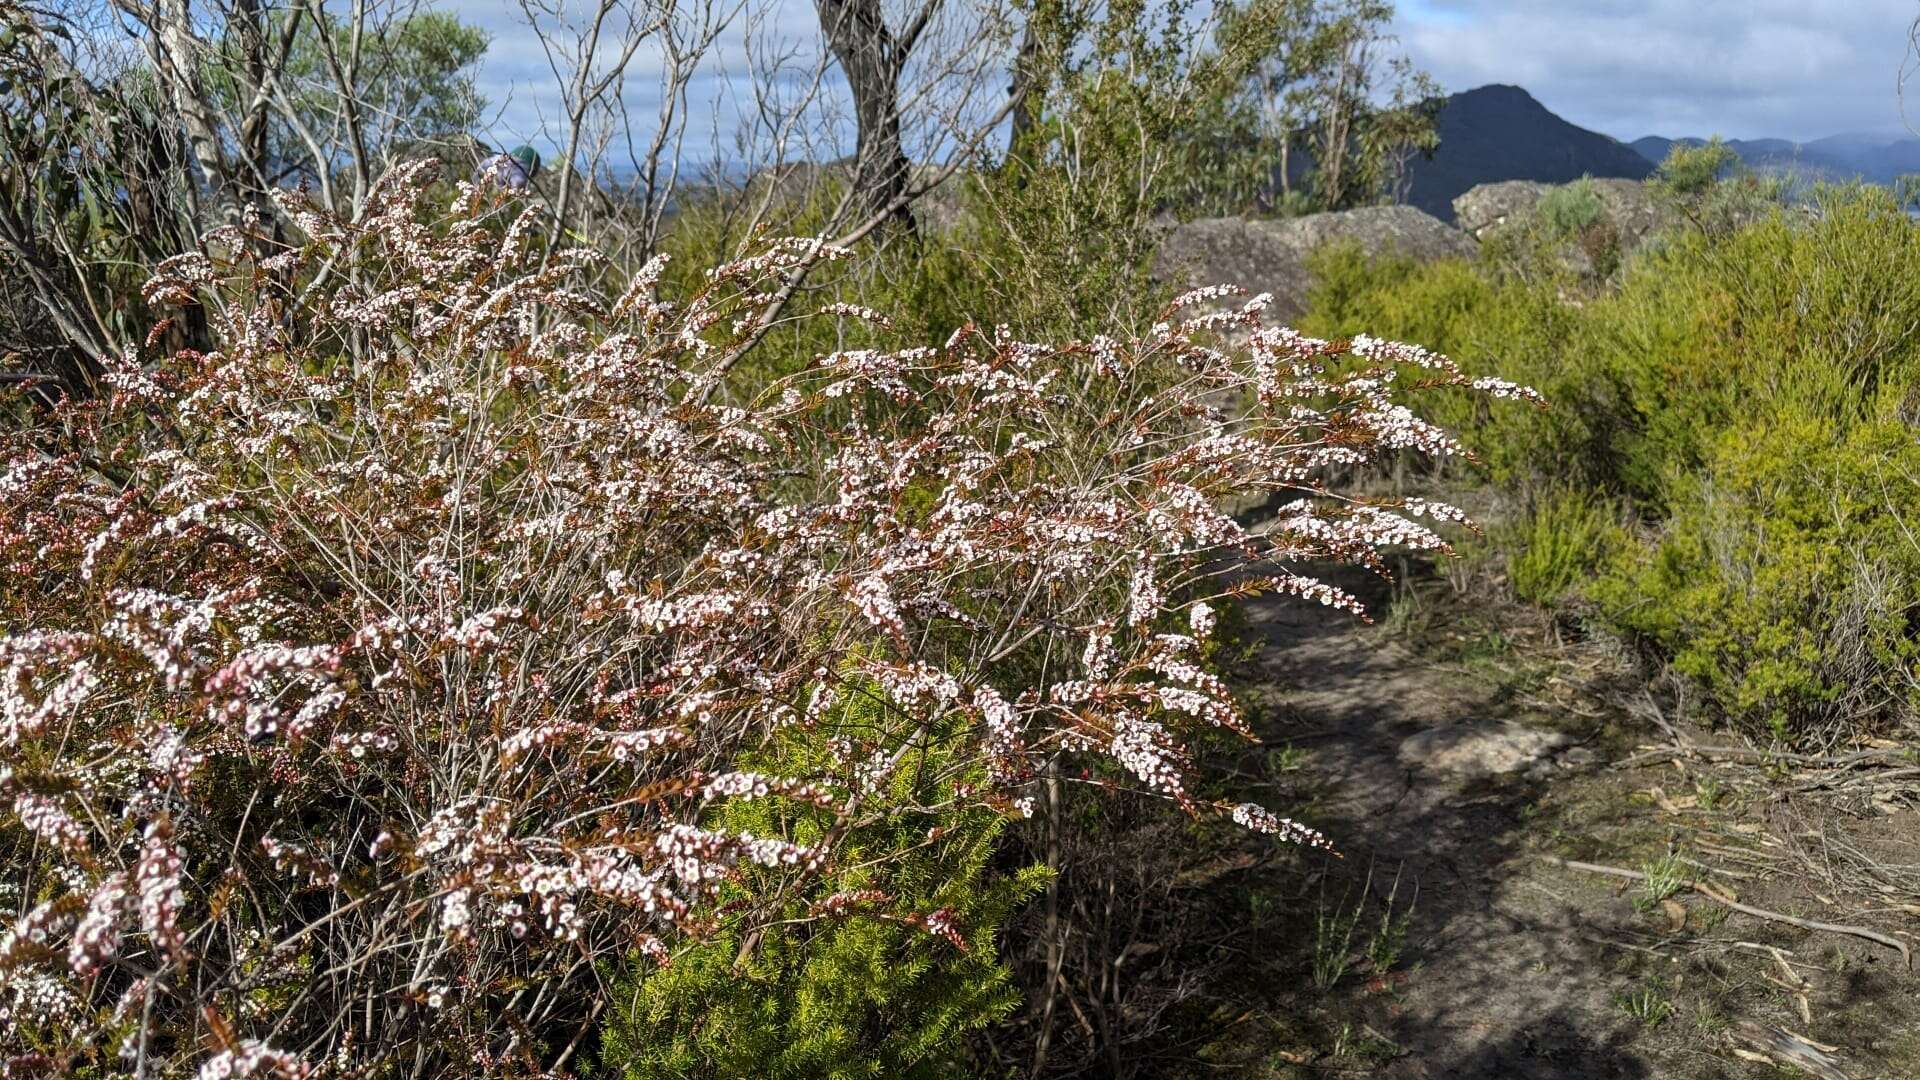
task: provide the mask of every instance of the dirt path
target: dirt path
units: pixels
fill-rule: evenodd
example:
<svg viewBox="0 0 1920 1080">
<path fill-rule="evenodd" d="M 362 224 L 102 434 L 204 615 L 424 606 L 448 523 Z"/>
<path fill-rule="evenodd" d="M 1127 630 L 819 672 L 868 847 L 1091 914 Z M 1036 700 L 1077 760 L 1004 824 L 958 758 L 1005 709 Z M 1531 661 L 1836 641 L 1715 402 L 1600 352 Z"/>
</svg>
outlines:
<svg viewBox="0 0 1920 1080">
<path fill-rule="evenodd" d="M 1464 625 L 1449 662 L 1403 644 L 1407 637 L 1288 601 L 1263 599 L 1248 604 L 1251 689 L 1267 741 L 1302 751 L 1307 808 L 1341 848 L 1292 931 L 1317 952 L 1341 972 L 1330 989 L 1300 975 L 1307 957 L 1295 957 L 1293 985 L 1276 993 L 1276 1013 L 1243 1063 L 1256 1075 L 1502 1078 L 1754 1077 L 1791 1075 L 1740 1057 L 1741 1032 L 1776 1024 L 1841 1048 L 1834 1057 L 1848 1078 L 1909 1076 L 1920 1055 L 1919 979 L 1897 971 L 1885 950 L 1730 914 L 1684 890 L 1665 901 L 1625 882 L 1552 866 L 1545 854 L 1639 868 L 1673 853 L 1685 859 L 1708 833 L 1768 808 L 1694 794 L 1669 798 L 1657 785 L 1689 784 L 1687 777 L 1607 767 L 1645 733 L 1590 703 L 1560 710 L 1541 708 L 1556 686 L 1551 664 L 1474 665 L 1471 657 L 1511 646 L 1492 621 L 1453 611 L 1439 621 Z M 1452 756 L 1471 758 L 1473 748 L 1537 758 L 1516 773 L 1471 775 L 1446 767 L 1423 732 L 1495 733 Z M 1804 895 L 1751 874 L 1713 879 L 1795 910 Z M 1805 987 L 1785 987 L 1775 965 L 1794 968 Z M 1394 910 L 1403 913 L 1404 946 L 1394 949 Z M 1269 965 L 1248 977 L 1273 978 L 1285 965 Z"/>
</svg>

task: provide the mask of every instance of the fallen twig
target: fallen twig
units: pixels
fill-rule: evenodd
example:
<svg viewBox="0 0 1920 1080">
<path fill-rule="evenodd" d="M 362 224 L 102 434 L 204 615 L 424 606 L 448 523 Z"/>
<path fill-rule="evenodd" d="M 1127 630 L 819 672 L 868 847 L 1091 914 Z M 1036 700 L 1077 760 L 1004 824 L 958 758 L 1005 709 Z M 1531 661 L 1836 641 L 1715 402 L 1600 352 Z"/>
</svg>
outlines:
<svg viewBox="0 0 1920 1080">
<path fill-rule="evenodd" d="M 1746 747 L 1723 747 L 1694 744 L 1658 748 L 1627 757 L 1615 763 L 1615 768 L 1626 768 L 1677 757 L 1712 757 L 1786 763 L 1821 768 L 1846 768 L 1874 762 L 1897 762 L 1910 760 L 1904 752 L 1891 750 L 1866 750 L 1838 756 L 1817 756 L 1765 750 Z"/>
<path fill-rule="evenodd" d="M 1811 931 L 1833 933 L 1860 938 L 1895 950 L 1901 954 L 1906 971 L 1913 971 L 1912 947 L 1899 939 L 1862 927 L 1821 922 L 1770 911 L 1735 901 L 1717 889 L 1705 888 L 1699 882 L 1685 882 L 1689 889 L 1730 909 L 1757 918 L 1794 926 Z M 1563 859 L 1553 856 L 1541 856 L 1545 861 L 1565 868 L 1641 881 L 1649 880 L 1647 874 L 1629 869 Z"/>
<path fill-rule="evenodd" d="M 1848 1080 L 1847 1074 L 1840 1069 L 1837 1061 L 1829 1055 L 1834 1049 L 1781 1028 L 1748 1021 L 1738 1025 L 1729 1033 L 1732 1039 L 1748 1044 L 1754 1050 L 1744 1050 L 1737 1046 L 1729 1047 L 1734 1054 L 1743 1059 L 1778 1065 L 1792 1066 L 1824 1080 Z"/>
<path fill-rule="evenodd" d="M 1870 774 L 1846 777 L 1834 774 L 1820 776 L 1797 785 L 1794 790 L 1800 792 L 1865 786 L 1897 780 L 1920 778 L 1920 767 L 1909 766 Z"/>
<path fill-rule="evenodd" d="M 1680 862 L 1706 872 L 1716 874 L 1740 880 L 1756 880 L 1760 875 L 1717 867 L 1689 858 L 1681 858 Z"/>
<path fill-rule="evenodd" d="M 1764 853 L 1744 848 L 1725 847 L 1698 841 L 1693 845 L 1702 851 L 1764 867 L 1769 870 L 1776 869 L 1771 864 L 1774 860 Z"/>
</svg>

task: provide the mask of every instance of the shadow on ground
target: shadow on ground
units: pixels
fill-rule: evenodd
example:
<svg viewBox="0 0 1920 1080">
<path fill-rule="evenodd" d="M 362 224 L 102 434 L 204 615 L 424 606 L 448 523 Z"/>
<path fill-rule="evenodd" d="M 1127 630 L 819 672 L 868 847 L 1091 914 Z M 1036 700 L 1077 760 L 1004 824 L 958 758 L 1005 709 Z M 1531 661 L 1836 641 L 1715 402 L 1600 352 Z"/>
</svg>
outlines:
<svg viewBox="0 0 1920 1080">
<path fill-rule="evenodd" d="M 1404 760 L 1400 748 L 1411 735 L 1440 726 L 1507 719 L 1509 709 L 1487 684 L 1436 668 L 1379 632 L 1317 607 L 1275 598 L 1252 601 L 1245 612 L 1261 644 L 1258 671 L 1285 694 L 1285 720 L 1260 733 L 1267 741 L 1292 741 L 1312 752 L 1307 769 L 1325 780 L 1312 811 L 1343 851 L 1338 864 L 1322 867 L 1329 891 L 1372 880 L 1349 947 L 1359 955 L 1343 995 L 1321 995 L 1331 1023 L 1344 1029 L 1357 1023 L 1374 1056 L 1371 1074 L 1383 1077 L 1509 1077 L 1628 1078 L 1654 1075 L 1632 1048 L 1637 1025 L 1616 1006 L 1610 986 L 1607 933 L 1590 926 L 1576 904 L 1533 882 L 1538 867 L 1525 850 L 1530 811 L 1554 776 L 1530 779 L 1441 775 Z M 1308 950 L 1328 951 L 1327 905 L 1322 901 L 1299 924 Z M 1358 574 L 1336 582 L 1362 595 L 1372 611 L 1385 611 L 1388 599 L 1378 579 Z M 1373 944 L 1402 917 L 1406 944 L 1395 957 Z"/>
<path fill-rule="evenodd" d="M 1705 819 L 1662 812 L 1648 802 L 1648 785 L 1683 781 L 1601 767 L 1644 737 L 1635 723 L 1598 705 L 1591 682 L 1565 691 L 1566 708 L 1543 707 L 1539 688 L 1553 670 L 1518 680 L 1461 661 L 1479 646 L 1467 639 L 1452 651 L 1406 647 L 1407 635 L 1287 598 L 1258 598 L 1242 606 L 1240 688 L 1264 747 L 1246 758 L 1218 797 L 1253 798 L 1325 832 L 1339 855 L 1202 830 L 1158 832 L 1135 845 L 1143 863 L 1211 864 L 1202 886 L 1183 892 L 1180 932 L 1161 924 L 1122 940 L 1145 942 L 1181 980 L 1131 997 L 1116 990 L 1114 1009 L 1087 1038 L 1107 1046 L 1052 1074 L 1111 1077 L 1379 1077 L 1385 1080 L 1607 1080 L 1645 1077 L 1744 1080 L 1781 1074 L 1737 1057 L 1729 1034 L 1750 1021 L 1794 1028 L 1794 1001 L 1768 981 L 1769 948 L 1779 947 L 1816 986 L 1813 1038 L 1845 1043 L 1852 1080 L 1912 1074 L 1890 1064 L 1919 1054 L 1913 983 L 1875 951 L 1736 916 L 1689 895 L 1666 904 L 1617 879 L 1568 870 L 1543 855 L 1637 867 L 1693 844 Z M 1477 777 L 1447 772 L 1403 752 L 1410 736 L 1455 724 L 1553 729 L 1566 737 L 1554 755 L 1519 773 Z M 1444 637 L 1501 637 L 1500 618 L 1466 608 L 1435 620 Z M 1390 609 L 1384 583 L 1361 573 L 1332 578 L 1380 613 Z M 1155 971 L 1114 964 L 1113 983 L 1151 979 Z M 1166 857 L 1167 846 L 1194 840 L 1194 850 Z"/>
</svg>

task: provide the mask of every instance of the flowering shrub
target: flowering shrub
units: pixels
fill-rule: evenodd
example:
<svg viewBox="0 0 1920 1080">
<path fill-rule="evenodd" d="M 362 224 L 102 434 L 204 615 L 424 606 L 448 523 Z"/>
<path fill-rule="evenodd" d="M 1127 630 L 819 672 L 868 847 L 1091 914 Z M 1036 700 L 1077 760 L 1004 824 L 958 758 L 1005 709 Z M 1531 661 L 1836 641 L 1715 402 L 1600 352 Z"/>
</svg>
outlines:
<svg viewBox="0 0 1920 1080">
<path fill-rule="evenodd" d="M 1397 447 L 1449 454 L 1456 444 L 1395 401 L 1394 391 L 1468 383 L 1442 358 L 1369 338 L 1330 343 L 1259 325 L 1260 303 L 1205 313 L 1224 290 L 1190 295 L 1148 337 L 1047 347 L 968 327 L 939 347 L 839 353 L 771 386 L 731 386 L 723 376 L 784 273 L 835 251 L 790 239 L 708 272 L 709 285 L 677 306 L 655 298 L 656 260 L 613 299 L 568 288 L 592 251 L 539 252 L 512 196 L 460 188 L 448 208 L 417 168 L 388 177 L 359 221 L 340 221 L 284 196 L 308 242 L 290 251 L 241 226 L 162 266 L 147 289 L 154 303 L 207 306 L 220 349 L 143 361 L 136 348 L 107 376 L 112 395 L 7 433 L 0 487 L 0 737 L 5 901 L 18 911 L 0 940 L 0 1045 L 18 1071 L 99 1068 L 287 1077 L 391 1068 L 433 1074 L 562 1072 L 607 1002 L 597 965 L 635 950 L 664 964 L 691 941 L 765 921 L 835 865 L 849 831 L 890 813 L 888 775 L 933 737 L 963 782 L 934 814 L 1022 813 L 1039 763 L 1066 754 L 1179 805 L 1301 843 L 1319 836 L 1256 805 L 1213 805 L 1190 794 L 1182 731 L 1245 727 L 1227 688 L 1195 661 L 1220 594 L 1270 588 L 1357 610 L 1349 596 L 1288 568 L 1316 558 L 1376 563 L 1381 545 L 1445 546 L 1417 517 L 1459 520 L 1437 503 L 1375 504 L 1320 492 L 1316 477 Z M 730 829 L 722 808 L 773 799 L 831 816 L 804 835 Z M 1299 496 L 1259 535 L 1215 509 L 1230 495 L 1266 490 Z M 814 731 L 822 749 L 783 775 L 753 769 L 775 736 Z M 885 905 L 884 866 L 858 896 L 820 898 L 808 918 L 858 918 Z M 950 911 L 892 916 L 957 944 Z M 1227 552 L 1264 567 L 1222 587 Z M 834 723 L 854 695 L 872 703 L 859 726 Z M 814 317 L 879 319 L 844 306 Z"/>
</svg>

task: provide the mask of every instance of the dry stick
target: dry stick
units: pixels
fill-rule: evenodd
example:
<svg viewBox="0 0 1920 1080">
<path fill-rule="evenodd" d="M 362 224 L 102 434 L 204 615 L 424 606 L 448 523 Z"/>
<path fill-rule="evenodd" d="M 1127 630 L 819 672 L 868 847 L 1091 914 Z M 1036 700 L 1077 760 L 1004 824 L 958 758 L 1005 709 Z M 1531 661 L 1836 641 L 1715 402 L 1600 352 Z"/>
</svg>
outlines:
<svg viewBox="0 0 1920 1080">
<path fill-rule="evenodd" d="M 1780 1027 L 1747 1021 L 1735 1027 L 1729 1034 L 1736 1041 L 1744 1041 L 1759 1052 L 1743 1050 L 1736 1046 L 1731 1048 L 1735 1056 L 1772 1065 L 1789 1065 L 1824 1080 L 1849 1080 L 1848 1076 L 1828 1054 L 1836 1048 L 1813 1043 L 1810 1039 Z"/>
<path fill-rule="evenodd" d="M 1908 972 L 1913 970 L 1912 948 L 1903 941 L 1862 927 L 1814 921 L 1757 908 L 1734 901 L 1719 891 L 1702 887 L 1699 883 L 1687 882 L 1687 888 L 1733 910 L 1761 919 L 1799 927 L 1807 930 L 1842 934 L 1873 942 L 1898 951 Z M 1628 869 L 1563 859 L 1552 856 L 1539 856 L 1545 861 L 1565 868 L 1645 882 L 1649 875 Z"/>
<path fill-rule="evenodd" d="M 1856 776 L 1843 780 L 1839 775 L 1828 775 L 1796 785 L 1793 791 L 1804 792 L 1827 789 L 1854 788 L 1896 780 L 1912 779 L 1920 776 L 1920 767 L 1905 767 Z"/>
<path fill-rule="evenodd" d="M 1673 757 L 1717 757 L 1780 762 L 1830 768 L 1848 767 L 1868 762 L 1905 760 L 1905 755 L 1900 751 L 1878 750 L 1861 751 L 1841 756 L 1816 756 L 1775 752 L 1743 747 L 1719 747 L 1692 744 L 1684 746 L 1665 747 L 1630 756 L 1613 764 L 1617 768 L 1625 768 Z"/>
</svg>

